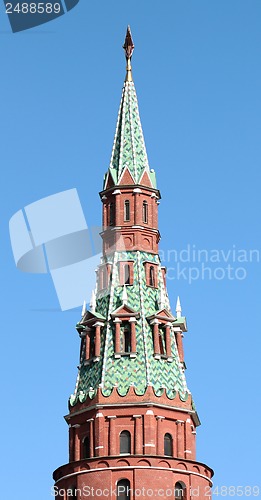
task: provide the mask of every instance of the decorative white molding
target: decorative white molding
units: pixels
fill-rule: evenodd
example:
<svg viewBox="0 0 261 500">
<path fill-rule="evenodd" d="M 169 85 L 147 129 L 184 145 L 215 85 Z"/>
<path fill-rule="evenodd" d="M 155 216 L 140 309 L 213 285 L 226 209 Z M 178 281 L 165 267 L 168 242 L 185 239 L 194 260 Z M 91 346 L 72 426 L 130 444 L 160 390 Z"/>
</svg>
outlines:
<svg viewBox="0 0 261 500">
<path fill-rule="evenodd" d="M 119 470 L 125 470 L 125 471 L 138 469 L 147 470 L 153 470 L 166 471 L 166 467 L 146 466 L 122 466 L 118 465 L 117 467 L 112 467 L 89 469 L 78 471 L 64 476 L 58 479 L 55 483 L 55 485 L 61 481 L 68 478 L 76 476 L 81 474 L 92 473 L 98 471 Z M 173 468 L 168 468 L 167 470 L 177 473 L 187 475 L 191 475 L 199 477 L 207 480 L 212 488 L 213 483 L 209 477 L 200 473 L 189 470 L 185 470 Z M 172 457 L 167 457 L 170 458 Z"/>
<path fill-rule="evenodd" d="M 159 324 L 160 324 L 160 322 L 157 318 L 153 318 L 155 319 L 150 320 L 150 325 Z"/>
<path fill-rule="evenodd" d="M 117 317 L 112 321 L 115 323 L 121 323 L 122 321 L 123 320 L 119 320 L 121 319 Z"/>
</svg>

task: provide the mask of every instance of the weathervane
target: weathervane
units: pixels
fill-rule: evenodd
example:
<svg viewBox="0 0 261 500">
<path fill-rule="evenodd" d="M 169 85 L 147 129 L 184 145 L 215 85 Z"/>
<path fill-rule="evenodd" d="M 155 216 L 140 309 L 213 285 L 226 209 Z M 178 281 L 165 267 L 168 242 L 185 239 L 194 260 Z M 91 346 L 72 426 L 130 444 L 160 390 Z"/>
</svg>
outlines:
<svg viewBox="0 0 261 500">
<path fill-rule="evenodd" d="M 133 53 L 134 47 L 134 45 L 131 33 L 130 26 L 128 26 L 124 44 L 123 47 L 125 53 L 127 64 L 126 71 L 127 69 L 126 80 L 127 81 L 132 81 L 132 75 L 131 58 Z"/>
</svg>

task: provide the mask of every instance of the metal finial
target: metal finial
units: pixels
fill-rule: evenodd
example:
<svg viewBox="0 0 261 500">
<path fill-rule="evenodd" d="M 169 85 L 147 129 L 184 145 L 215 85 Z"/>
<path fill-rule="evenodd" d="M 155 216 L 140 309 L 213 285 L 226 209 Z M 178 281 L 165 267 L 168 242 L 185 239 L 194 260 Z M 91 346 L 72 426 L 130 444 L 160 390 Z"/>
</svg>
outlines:
<svg viewBox="0 0 261 500">
<path fill-rule="evenodd" d="M 124 50 L 127 63 L 127 67 L 126 68 L 127 72 L 125 81 L 132 81 L 132 74 L 131 59 L 133 52 L 134 49 L 134 45 L 131 33 L 130 26 L 128 26 L 127 29 L 125 40 L 123 47 Z"/>
<path fill-rule="evenodd" d="M 134 44 L 132 38 L 130 27 L 129 25 L 127 28 L 127 30 L 125 40 L 123 47 L 125 51 L 126 59 L 131 59 L 133 52 L 134 48 Z"/>
</svg>

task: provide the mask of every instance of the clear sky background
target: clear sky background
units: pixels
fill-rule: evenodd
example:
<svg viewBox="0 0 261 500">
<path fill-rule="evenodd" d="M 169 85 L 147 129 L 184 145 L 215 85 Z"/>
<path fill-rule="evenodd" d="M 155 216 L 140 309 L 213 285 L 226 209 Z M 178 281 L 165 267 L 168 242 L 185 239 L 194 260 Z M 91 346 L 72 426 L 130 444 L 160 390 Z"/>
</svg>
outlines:
<svg viewBox="0 0 261 500">
<path fill-rule="evenodd" d="M 73 391 L 77 373 L 79 342 L 74 326 L 80 317 L 80 309 L 61 312 L 50 276 L 26 274 L 16 270 L 9 239 L 8 222 L 14 213 L 33 201 L 70 188 L 77 188 L 89 225 L 98 226 L 101 220 L 101 207 L 98 195 L 109 162 L 125 70 L 122 46 L 127 24 L 131 25 L 135 46 L 133 70 L 150 165 L 155 170 L 162 197 L 159 220 L 165 263 L 171 270 L 177 267 L 173 252 L 168 260 L 168 251 L 192 248 L 227 252 L 236 250 L 236 261 L 211 263 L 212 280 L 205 275 L 189 284 L 187 275 L 167 281 L 173 310 L 179 293 L 189 328 L 184 340 L 189 388 L 193 394 L 202 423 L 197 436 L 197 458 L 215 469 L 214 486 L 260 486 L 260 262 L 255 258 L 250 262 L 238 262 L 238 250 L 260 249 L 261 30 L 261 0 L 134 0 L 130 2 L 80 0 L 78 6 L 57 20 L 29 31 L 13 35 L 2 4 L 0 8 L 0 50 L 1 72 L 0 84 L 1 170 L 1 275 L 1 393 L 2 397 L 1 424 L 1 497 L 7 500 L 45 500 L 51 497 L 52 471 L 68 460 L 67 426 L 62 418 L 67 412 L 67 399 Z M 245 279 L 229 279 L 226 269 L 228 262 L 235 269 L 244 267 Z M 180 263 L 182 267 L 196 267 L 201 274 L 201 262 Z"/>
</svg>

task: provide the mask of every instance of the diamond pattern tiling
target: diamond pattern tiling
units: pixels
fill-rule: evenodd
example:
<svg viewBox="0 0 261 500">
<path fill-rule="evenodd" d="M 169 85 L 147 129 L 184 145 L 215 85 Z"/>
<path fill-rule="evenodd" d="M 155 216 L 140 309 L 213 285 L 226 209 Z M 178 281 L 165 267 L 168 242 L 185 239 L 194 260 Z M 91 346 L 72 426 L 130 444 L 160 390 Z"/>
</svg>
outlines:
<svg viewBox="0 0 261 500">
<path fill-rule="evenodd" d="M 137 184 L 142 173 L 145 169 L 149 171 L 148 161 L 140 119 L 137 98 L 134 83 L 132 82 L 125 82 L 122 95 L 118 117 L 110 165 L 110 169 L 114 169 L 117 173 L 117 182 L 119 182 L 121 176 L 126 166 Z"/>
</svg>

